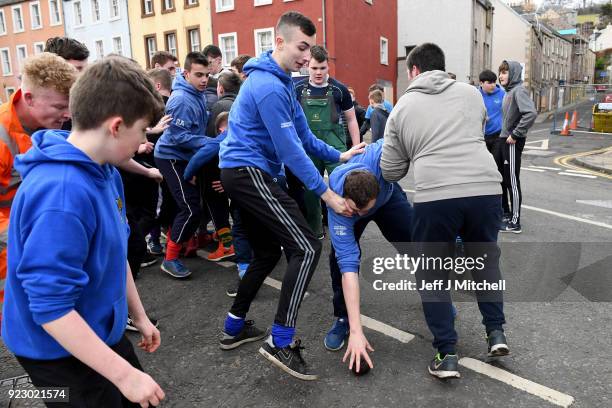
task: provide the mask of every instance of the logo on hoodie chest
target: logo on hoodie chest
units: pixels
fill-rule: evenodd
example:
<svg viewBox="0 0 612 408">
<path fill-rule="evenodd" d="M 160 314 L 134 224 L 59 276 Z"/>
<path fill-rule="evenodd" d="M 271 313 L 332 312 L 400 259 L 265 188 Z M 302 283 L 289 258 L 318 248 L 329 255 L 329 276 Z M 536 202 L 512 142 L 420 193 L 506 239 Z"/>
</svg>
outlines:
<svg viewBox="0 0 612 408">
<path fill-rule="evenodd" d="M 122 199 L 119 197 L 116 198 L 116 203 L 120 218 L 123 222 L 127 223 L 127 220 L 124 218 L 123 213 L 123 208 L 124 208 Z"/>
</svg>

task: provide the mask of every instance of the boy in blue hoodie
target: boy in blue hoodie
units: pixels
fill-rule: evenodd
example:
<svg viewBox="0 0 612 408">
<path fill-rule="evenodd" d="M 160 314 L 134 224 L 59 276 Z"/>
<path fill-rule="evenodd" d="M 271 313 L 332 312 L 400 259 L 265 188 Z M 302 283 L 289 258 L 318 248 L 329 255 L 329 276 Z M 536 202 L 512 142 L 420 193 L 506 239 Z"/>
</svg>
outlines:
<svg viewBox="0 0 612 408">
<path fill-rule="evenodd" d="M 178 211 L 172 223 L 167 241 L 166 253 L 161 269 L 173 277 L 180 279 L 187 278 L 192 273 L 178 259 L 182 246 L 191 239 L 199 226 L 201 211 L 199 188 L 184 180 L 184 171 L 190 159 L 206 142 L 205 136 L 208 118 L 205 93 L 210 70 L 207 58 L 200 52 L 192 52 L 187 55 L 185 62 L 184 75 L 177 75 L 172 86 L 173 91 L 166 105 L 166 113 L 172 117 L 172 122 L 157 142 L 154 153 L 156 165 L 162 174 L 177 205 Z"/>
<path fill-rule="evenodd" d="M 163 112 L 163 102 L 144 72 L 131 61 L 118 57 L 103 59 L 86 70 L 71 89 L 70 109 L 73 121 L 73 133 L 55 130 L 39 131 L 32 136 L 33 147 L 25 154 L 15 157 L 15 167 L 24 179 L 14 199 L 10 221 L 7 287 L 2 326 L 3 340 L 37 387 L 68 387 L 71 406 L 138 406 L 157 405 L 165 394 L 152 378 L 143 372 L 132 346 L 124 335 L 128 309 L 143 337 L 138 346 L 149 352 L 155 351 L 160 345 L 160 334 L 147 317 L 137 292 L 127 261 L 127 241 L 128 231 L 121 179 L 115 167 L 129 160 L 145 139 L 145 129 Z"/>
<path fill-rule="evenodd" d="M 501 133 L 502 125 L 502 106 L 505 93 L 504 89 L 496 83 L 497 79 L 497 75 L 492 70 L 485 70 L 479 74 L 480 85 L 479 89 L 484 101 L 487 112 L 487 119 L 484 138 L 488 151 L 492 152 L 495 142 Z"/>
<path fill-rule="evenodd" d="M 240 283 L 235 301 L 227 316 L 220 344 L 221 349 L 228 350 L 264 337 L 266 333 L 245 319 L 251 303 L 266 277 L 275 267 L 281 256 L 283 247 L 288 261 L 271 336 L 259 350 L 262 355 L 289 374 L 304 380 L 314 380 L 318 377 L 310 372 L 300 353 L 300 341 L 293 339 L 299 307 L 320 256 L 321 244 L 310 229 L 297 204 L 274 180 L 284 165 L 310 190 L 315 192 L 336 212 L 349 214 L 345 200 L 329 189 L 307 154 L 331 162 L 345 161 L 363 151 L 363 145 L 356 146 L 348 152 L 342 153 L 316 138 L 309 129 L 303 110 L 297 100 L 290 72 L 300 70 L 309 60 L 309 50 L 315 41 L 316 28 L 308 18 L 296 12 L 287 12 L 281 16 L 276 27 L 275 49 L 249 61 L 243 68 L 248 77 L 230 111 L 228 135 L 221 145 L 220 154 L 221 181 L 231 200 L 238 206 L 254 252 L 254 257 Z"/>
<path fill-rule="evenodd" d="M 386 240 L 393 244 L 410 242 L 412 209 L 402 188 L 396 183 L 390 183 L 384 180 L 380 166 L 380 161 L 384 139 L 380 139 L 375 143 L 368 145 L 363 154 L 352 158 L 349 162 L 338 167 L 331 174 L 329 183 L 332 190 L 345 198 L 351 211 L 351 216 L 340 215 L 332 211 L 328 211 L 329 228 L 332 245 L 330 256 L 330 271 L 332 280 L 334 315 L 338 318 L 324 339 L 324 346 L 331 351 L 336 351 L 342 348 L 348 336 L 348 346 L 343 361 L 349 357 L 349 369 L 355 364 L 358 373 L 364 361 L 373 368 L 371 360 L 366 351 L 373 351 L 363 332 L 360 318 L 359 295 L 359 272 L 361 253 L 359 242 L 361 236 L 370 221 L 375 221 Z"/>
</svg>

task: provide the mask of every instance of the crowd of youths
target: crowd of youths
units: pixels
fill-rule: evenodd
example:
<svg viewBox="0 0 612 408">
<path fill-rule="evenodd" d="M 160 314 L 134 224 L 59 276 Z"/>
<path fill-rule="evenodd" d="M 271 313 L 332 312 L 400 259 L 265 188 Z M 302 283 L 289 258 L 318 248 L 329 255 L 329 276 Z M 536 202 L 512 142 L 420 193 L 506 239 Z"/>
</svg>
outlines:
<svg viewBox="0 0 612 408">
<path fill-rule="evenodd" d="M 522 83 L 520 63 L 504 62 L 499 70 L 499 86 L 494 72 L 482 72 L 480 90 L 452 79 L 445 70 L 444 52 L 432 43 L 417 46 L 407 57 L 410 85 L 395 107 L 384 99 L 383 88 L 374 84 L 369 90 L 367 111 L 356 102 L 354 91 L 330 76 L 328 51 L 315 44 L 315 26 L 306 16 L 290 11 L 279 18 L 274 49 L 256 58 L 240 55 L 224 71 L 220 49 L 213 45 L 187 55 L 181 68 L 172 53 L 156 52 L 146 73 L 133 60 L 112 54 L 86 68 L 89 52 L 79 41 L 66 38 L 49 39 L 44 53 L 25 60 L 20 87 L 0 109 L 0 267 L 3 341 L 38 387 L 70 387 L 71 406 L 156 406 L 165 396 L 158 384 L 144 372 L 124 331 L 126 327 L 143 334 L 138 346 L 151 353 L 161 345 L 157 322 L 146 315 L 134 283 L 141 267 L 151 266 L 162 254 L 161 270 L 174 278 L 185 279 L 192 273 L 180 259 L 207 245 L 217 245 L 207 260 L 235 259 L 239 273 L 226 292 L 235 299 L 227 314 L 219 344 L 223 351 L 265 338 L 259 353 L 290 375 L 305 380 L 317 379 L 301 356 L 302 342 L 294 336 L 299 309 L 322 252 L 326 223 L 331 243 L 329 260 L 335 320 L 323 343 L 328 350 L 340 350 L 348 342 L 344 360 L 358 371 L 366 364 L 372 368 L 371 347 L 361 328 L 359 299 L 360 237 L 371 220 L 376 223 L 385 239 L 401 250 L 401 243 L 414 242 L 419 252 L 447 256 L 450 245 L 431 247 L 429 243 L 454 243 L 460 236 L 467 254 L 475 256 L 483 242 L 490 252 L 483 272 L 474 271 L 474 280 L 500 280 L 498 231 L 520 232 L 520 157 L 526 133 L 536 116 Z M 439 378 L 459 377 L 453 307 L 449 290 L 420 290 L 424 312 L 436 353 L 427 370 Z M 269 331 L 246 319 L 256 293 L 284 254 L 287 261 L 275 318 Z M 510 353 L 504 333 L 503 295 L 499 293 L 476 293 L 491 357 Z M 410 166 L 414 167 L 416 193 L 411 203 L 397 182 L 405 177 Z M 434 270 L 417 273 L 417 280 L 425 282 L 448 278 L 448 271 Z M 291 73 L 308 66 L 310 76 L 296 82 Z M 371 129 L 372 143 L 366 146 L 362 137 Z"/>
</svg>

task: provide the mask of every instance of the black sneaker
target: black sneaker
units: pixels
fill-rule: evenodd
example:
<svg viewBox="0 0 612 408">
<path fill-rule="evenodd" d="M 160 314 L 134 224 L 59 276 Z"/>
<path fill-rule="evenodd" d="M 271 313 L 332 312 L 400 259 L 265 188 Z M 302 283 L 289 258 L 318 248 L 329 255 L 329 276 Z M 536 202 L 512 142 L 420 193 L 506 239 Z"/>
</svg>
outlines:
<svg viewBox="0 0 612 408">
<path fill-rule="evenodd" d="M 239 334 L 235 336 L 231 336 L 222 331 L 222 337 L 219 343 L 220 348 L 223 350 L 229 350 L 234 349 L 245 343 L 252 342 L 262 339 L 267 335 L 267 331 L 263 331 L 255 327 L 253 320 L 246 320 L 243 329 Z"/>
<path fill-rule="evenodd" d="M 278 367 L 289 374 L 299 379 L 308 381 L 317 380 L 318 376 L 310 373 L 307 365 L 303 359 L 300 350 L 304 348 L 300 346 L 302 342 L 298 339 L 288 346 L 283 348 L 279 348 L 273 345 L 272 336 L 269 337 L 258 351 L 271 362 Z"/>
<path fill-rule="evenodd" d="M 518 234 L 522 232 L 521 226 L 519 222 L 515 223 L 509 221 L 501 225 L 500 232 L 513 233 Z"/>
<path fill-rule="evenodd" d="M 241 279 L 238 277 L 235 282 L 232 283 L 232 285 L 230 285 L 226 291 L 226 295 L 230 297 L 235 297 L 237 296 L 238 288 L 240 284 Z"/>
<path fill-rule="evenodd" d="M 452 378 L 460 378 L 460 374 L 458 370 L 458 356 L 455 354 L 447 354 L 442 360 L 440 357 L 440 353 L 437 353 L 428 368 L 429 373 L 434 376 L 441 379 Z"/>
<path fill-rule="evenodd" d="M 128 314 L 128 317 L 126 325 L 126 330 L 130 331 L 137 332 L 139 331 L 137 327 L 135 326 L 134 325 L 132 318 Z M 151 323 L 157 328 L 159 323 L 157 319 L 150 319 Z"/>
<path fill-rule="evenodd" d="M 510 353 L 506 338 L 504 332 L 501 330 L 492 330 L 487 337 L 488 349 L 488 357 L 499 357 L 508 355 Z"/>
<path fill-rule="evenodd" d="M 155 256 L 151 254 L 147 253 L 144 257 L 141 262 L 140 267 L 143 268 L 150 266 L 154 264 L 158 261 L 158 258 Z"/>
</svg>

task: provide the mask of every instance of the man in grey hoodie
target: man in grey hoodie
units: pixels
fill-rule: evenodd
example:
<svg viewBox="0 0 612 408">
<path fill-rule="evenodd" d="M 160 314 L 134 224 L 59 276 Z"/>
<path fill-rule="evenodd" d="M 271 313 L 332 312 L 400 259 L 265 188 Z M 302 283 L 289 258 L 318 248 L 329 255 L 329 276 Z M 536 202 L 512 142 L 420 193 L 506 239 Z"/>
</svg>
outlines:
<svg viewBox="0 0 612 408">
<path fill-rule="evenodd" d="M 521 233 L 520 210 L 522 198 L 520 179 L 521 156 L 524 147 L 527 133 L 536 120 L 537 112 L 534 104 L 530 97 L 529 92 L 522 86 L 522 66 L 517 61 L 503 61 L 499 68 L 499 81 L 506 91 L 502 107 L 503 121 L 502 130 L 493 151 L 494 156 L 499 168 L 503 168 L 502 177 L 503 175 L 502 189 L 508 192 L 510 203 L 509 207 L 507 202 L 503 203 L 503 208 L 510 210 L 509 214 L 505 214 L 500 231 L 504 232 Z M 506 197 L 505 193 L 502 197 Z"/>
<path fill-rule="evenodd" d="M 483 131 L 486 118 L 486 109 L 479 91 L 472 86 L 452 80 L 445 71 L 444 52 L 436 44 L 426 43 L 414 48 L 407 58 L 410 85 L 390 115 L 386 127 L 381 163 L 383 177 L 389 182 L 397 182 L 407 174 L 411 161 L 414 165 L 415 187 L 412 239 L 416 246 L 414 255 L 429 259 L 452 259 L 451 251 L 458 234 L 463 238 L 467 258 L 480 259 L 483 268 L 473 268 L 473 282 L 495 282 L 501 279 L 497 241 L 501 212 L 500 186 L 501 178 L 493 158 L 486 148 Z M 416 271 L 417 286 L 422 299 L 425 318 L 434 338 L 433 346 L 438 351 L 428 368 L 430 374 L 440 378 L 459 377 L 456 349 L 457 335 L 455 331 L 449 284 L 449 275 L 453 268 L 446 268 L 439 263 L 432 268 L 421 268 Z M 505 323 L 502 290 L 476 290 L 476 296 L 486 330 L 489 356 L 501 356 L 510 353 L 502 327 Z M 434 282 L 443 282 L 442 286 L 424 286 Z"/>
</svg>

